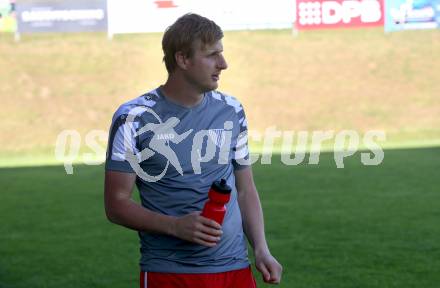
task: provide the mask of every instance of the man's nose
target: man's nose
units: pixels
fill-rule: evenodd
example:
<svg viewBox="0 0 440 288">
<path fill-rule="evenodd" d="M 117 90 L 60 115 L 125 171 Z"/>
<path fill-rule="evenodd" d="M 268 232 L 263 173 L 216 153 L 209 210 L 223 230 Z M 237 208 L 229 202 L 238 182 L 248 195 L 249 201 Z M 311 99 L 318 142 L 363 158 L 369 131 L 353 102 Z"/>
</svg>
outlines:
<svg viewBox="0 0 440 288">
<path fill-rule="evenodd" d="M 228 65 L 223 55 L 220 55 L 218 64 L 218 68 L 222 70 L 227 69 L 228 67 Z"/>
</svg>

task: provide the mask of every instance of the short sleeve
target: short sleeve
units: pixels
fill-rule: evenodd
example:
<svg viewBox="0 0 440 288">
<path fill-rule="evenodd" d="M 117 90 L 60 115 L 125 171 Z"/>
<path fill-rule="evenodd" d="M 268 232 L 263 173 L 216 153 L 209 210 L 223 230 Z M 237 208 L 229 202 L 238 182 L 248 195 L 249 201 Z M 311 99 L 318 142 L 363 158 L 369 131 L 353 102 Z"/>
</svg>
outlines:
<svg viewBox="0 0 440 288">
<path fill-rule="evenodd" d="M 239 170 L 244 168 L 250 166 L 249 150 L 248 145 L 248 131 L 247 122 L 244 110 L 240 103 L 236 110 L 238 121 L 239 132 L 236 140 L 236 144 L 233 150 L 232 164 L 233 164 L 235 170 Z"/>
<path fill-rule="evenodd" d="M 134 170 L 127 159 L 127 155 L 135 155 L 139 152 L 137 143 L 136 132 L 138 126 L 138 122 L 126 122 L 127 114 L 121 114 L 115 113 L 110 130 L 109 135 L 106 158 L 105 169 L 107 170 L 123 172 L 134 173 Z"/>
</svg>

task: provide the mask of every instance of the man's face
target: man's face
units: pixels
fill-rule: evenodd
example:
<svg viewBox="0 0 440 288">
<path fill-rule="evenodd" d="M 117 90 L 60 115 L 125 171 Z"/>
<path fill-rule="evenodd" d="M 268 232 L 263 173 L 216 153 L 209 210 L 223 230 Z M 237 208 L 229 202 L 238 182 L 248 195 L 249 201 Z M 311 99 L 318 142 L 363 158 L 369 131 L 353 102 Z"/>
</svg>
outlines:
<svg viewBox="0 0 440 288">
<path fill-rule="evenodd" d="M 194 45 L 194 52 L 192 56 L 188 58 L 188 62 L 187 69 L 183 72 L 187 81 L 200 90 L 201 93 L 217 89 L 221 71 L 227 68 L 227 64 L 223 55 L 223 46 L 221 40 L 220 40 L 212 44 L 203 45 L 199 42 Z"/>
</svg>

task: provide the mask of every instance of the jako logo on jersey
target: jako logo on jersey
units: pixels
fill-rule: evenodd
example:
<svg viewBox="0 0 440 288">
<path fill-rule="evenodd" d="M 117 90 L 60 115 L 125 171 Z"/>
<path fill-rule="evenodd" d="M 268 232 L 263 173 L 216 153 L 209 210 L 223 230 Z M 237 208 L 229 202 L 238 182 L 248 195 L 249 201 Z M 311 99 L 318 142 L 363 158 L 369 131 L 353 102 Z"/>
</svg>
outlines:
<svg viewBox="0 0 440 288">
<path fill-rule="evenodd" d="M 366 23 L 364 24 L 379 22 L 382 18 L 382 13 L 381 2 L 378 0 L 356 0 L 328 1 L 322 0 L 320 1 L 305 1 L 298 4 L 298 21 L 301 26 L 324 25 L 349 24 L 355 19 L 359 19 L 361 23 Z"/>
<path fill-rule="evenodd" d="M 175 135 L 173 134 L 157 134 L 156 137 L 158 140 L 169 140 L 174 139 Z"/>
</svg>

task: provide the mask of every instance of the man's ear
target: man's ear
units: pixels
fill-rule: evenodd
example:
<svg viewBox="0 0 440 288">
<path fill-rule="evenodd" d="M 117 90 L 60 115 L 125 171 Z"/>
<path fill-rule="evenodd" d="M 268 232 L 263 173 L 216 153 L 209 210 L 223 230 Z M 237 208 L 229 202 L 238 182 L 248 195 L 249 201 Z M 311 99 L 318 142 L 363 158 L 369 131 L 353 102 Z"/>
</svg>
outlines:
<svg viewBox="0 0 440 288">
<path fill-rule="evenodd" d="M 175 59 L 177 64 L 181 69 L 186 70 L 187 70 L 188 62 L 189 59 L 188 58 L 182 51 L 179 51 L 175 53 Z"/>
</svg>

